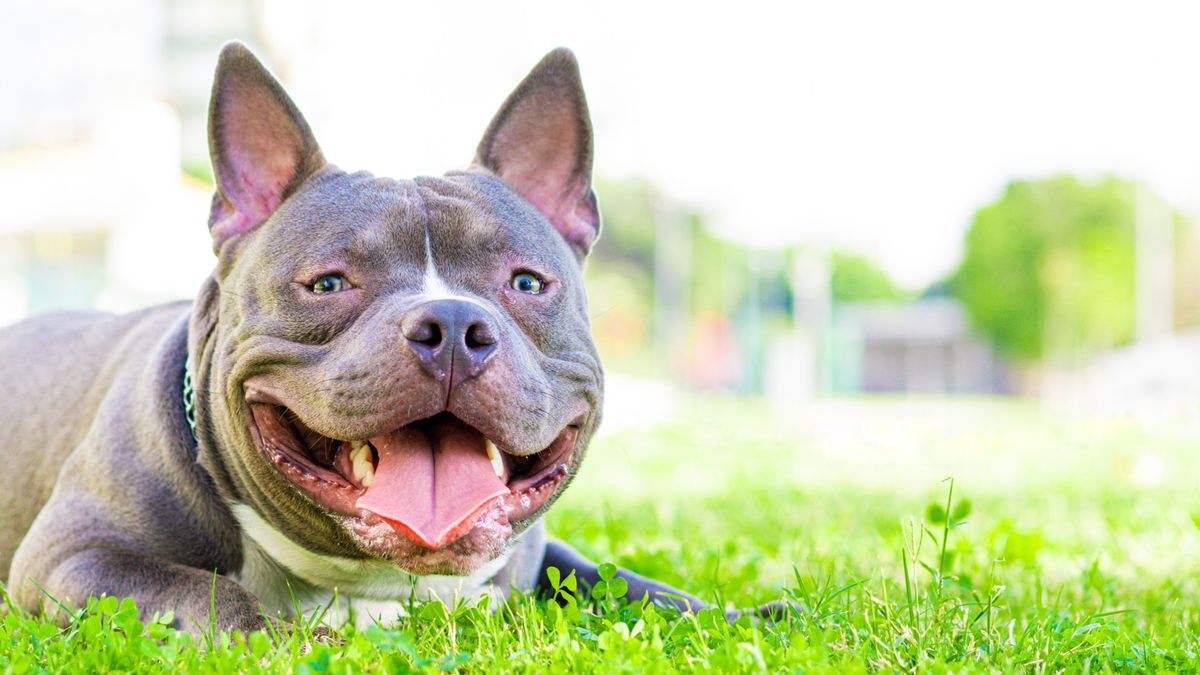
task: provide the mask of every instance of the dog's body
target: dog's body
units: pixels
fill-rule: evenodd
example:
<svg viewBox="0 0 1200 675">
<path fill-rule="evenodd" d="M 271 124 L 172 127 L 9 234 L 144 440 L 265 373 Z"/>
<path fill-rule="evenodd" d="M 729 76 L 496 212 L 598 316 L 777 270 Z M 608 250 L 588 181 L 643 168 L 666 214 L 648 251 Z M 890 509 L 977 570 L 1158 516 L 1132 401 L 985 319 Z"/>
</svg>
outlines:
<svg viewBox="0 0 1200 675">
<path fill-rule="evenodd" d="M 222 52 L 213 93 L 209 132 L 217 187 L 210 222 L 218 266 L 193 303 L 168 305 L 125 316 L 85 313 L 51 314 L 0 331 L 0 374 L 7 391 L 0 403 L 0 470 L 9 488 L 1 494 L 0 567 L 17 602 L 36 609 L 50 597 L 75 603 L 100 594 L 135 597 L 145 612 L 173 610 L 184 627 L 258 628 L 269 615 L 322 604 L 336 592 L 364 619 L 392 619 L 411 594 L 446 599 L 534 589 L 548 566 L 577 570 L 585 583 L 596 580 L 596 566 L 562 544 L 545 540 L 540 518 L 576 472 L 599 418 L 603 378 L 589 331 L 580 267 L 600 228 L 591 182 L 591 128 L 574 58 L 563 50 L 549 54 L 510 97 L 489 127 L 470 171 L 406 181 L 343 172 L 326 163 L 307 125 L 283 90 L 243 46 L 232 44 Z M 625 571 L 631 594 L 696 607 L 695 599 Z"/>
</svg>

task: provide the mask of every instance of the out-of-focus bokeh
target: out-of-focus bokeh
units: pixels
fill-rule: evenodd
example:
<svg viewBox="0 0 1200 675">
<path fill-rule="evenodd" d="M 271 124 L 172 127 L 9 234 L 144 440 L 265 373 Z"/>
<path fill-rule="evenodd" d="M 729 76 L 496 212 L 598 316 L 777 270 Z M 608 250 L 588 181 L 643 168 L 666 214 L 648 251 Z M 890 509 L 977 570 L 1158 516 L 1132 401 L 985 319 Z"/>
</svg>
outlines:
<svg viewBox="0 0 1200 675">
<path fill-rule="evenodd" d="M 593 326 L 612 379 L 608 424 L 618 427 L 668 415 L 681 392 L 705 390 L 763 396 L 785 410 L 808 401 L 873 393 L 1026 396 L 1057 410 L 1195 411 L 1200 393 L 1200 241 L 1193 217 L 1200 203 L 1200 14 L 1186 4 L 1002 3 L 823 3 L 787 9 L 754 1 L 712 10 L 685 3 L 440 3 L 201 0 L 12 0 L 0 14 L 0 325 L 61 306 L 126 310 L 191 295 L 214 265 L 205 225 L 211 185 L 204 126 L 216 51 L 228 39 L 245 40 L 286 83 L 334 163 L 400 177 L 464 167 L 496 106 L 547 49 L 570 45 L 581 60 L 597 135 L 597 180 L 606 228 L 588 268 Z"/>
</svg>

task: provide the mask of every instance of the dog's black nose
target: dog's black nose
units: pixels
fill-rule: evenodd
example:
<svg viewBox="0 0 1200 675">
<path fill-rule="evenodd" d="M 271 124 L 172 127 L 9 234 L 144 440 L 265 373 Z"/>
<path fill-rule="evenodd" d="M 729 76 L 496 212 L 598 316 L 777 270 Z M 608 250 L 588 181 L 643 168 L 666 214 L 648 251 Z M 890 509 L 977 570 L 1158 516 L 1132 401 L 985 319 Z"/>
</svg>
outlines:
<svg viewBox="0 0 1200 675">
<path fill-rule="evenodd" d="M 426 302 L 410 310 L 401 321 L 401 329 L 408 347 L 417 357 L 422 366 L 437 379 L 441 380 L 451 375 L 456 382 L 474 377 L 482 372 L 491 357 L 498 349 L 498 333 L 491 317 L 483 306 L 467 300 L 444 299 Z"/>
</svg>

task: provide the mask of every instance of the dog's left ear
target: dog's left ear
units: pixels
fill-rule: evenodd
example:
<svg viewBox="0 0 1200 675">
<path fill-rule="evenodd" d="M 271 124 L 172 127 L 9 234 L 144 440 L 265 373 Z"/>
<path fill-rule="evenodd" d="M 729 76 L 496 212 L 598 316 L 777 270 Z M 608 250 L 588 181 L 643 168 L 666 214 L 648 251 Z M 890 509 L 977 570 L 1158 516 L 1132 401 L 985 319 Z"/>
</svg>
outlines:
<svg viewBox="0 0 1200 675">
<path fill-rule="evenodd" d="M 591 185 L 593 138 L 591 123 L 577 62 L 569 49 L 559 48 L 546 55 L 532 70 L 508 98 L 493 119 L 478 147 L 474 164 L 498 176 L 539 210 L 582 258 L 587 255 L 599 234 L 600 218 L 595 194 Z"/>
</svg>

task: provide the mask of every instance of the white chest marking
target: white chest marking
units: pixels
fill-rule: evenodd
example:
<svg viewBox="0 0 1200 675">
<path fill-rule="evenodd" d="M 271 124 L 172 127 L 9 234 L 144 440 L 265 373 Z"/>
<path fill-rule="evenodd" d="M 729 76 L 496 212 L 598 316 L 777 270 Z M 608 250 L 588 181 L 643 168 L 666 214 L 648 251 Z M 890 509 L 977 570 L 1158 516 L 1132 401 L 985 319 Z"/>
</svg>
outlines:
<svg viewBox="0 0 1200 675">
<path fill-rule="evenodd" d="M 450 605 L 459 599 L 474 601 L 488 595 L 498 602 L 507 594 L 508 589 L 496 587 L 490 580 L 509 562 L 513 548 L 468 576 L 412 576 L 386 561 L 375 559 L 355 559 L 320 555 L 307 550 L 267 523 L 247 504 L 233 504 L 232 509 L 243 530 L 244 548 L 243 568 L 233 578 L 258 597 L 269 612 L 291 615 L 297 604 L 305 614 L 331 604 L 330 619 L 335 622 L 350 619 L 362 629 L 376 621 L 389 624 L 404 614 L 410 601 L 438 600 Z"/>
</svg>

